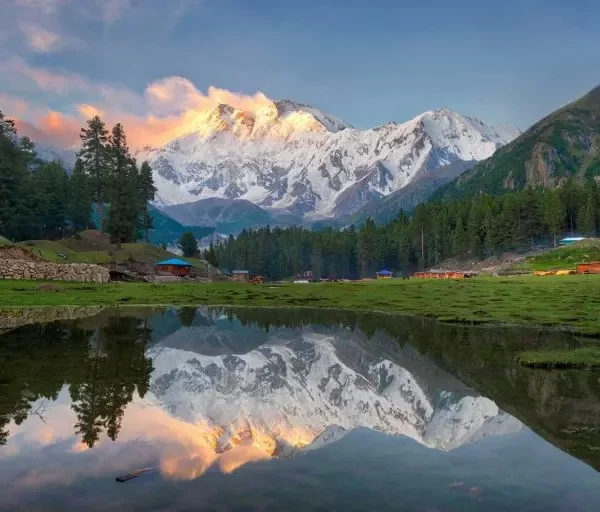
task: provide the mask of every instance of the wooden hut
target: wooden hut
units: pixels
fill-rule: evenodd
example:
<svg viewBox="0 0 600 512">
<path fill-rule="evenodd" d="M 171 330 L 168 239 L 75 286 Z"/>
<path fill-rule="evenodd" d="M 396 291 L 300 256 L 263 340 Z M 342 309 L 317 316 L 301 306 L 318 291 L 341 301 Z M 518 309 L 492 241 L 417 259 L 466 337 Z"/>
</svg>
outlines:
<svg viewBox="0 0 600 512">
<path fill-rule="evenodd" d="M 192 267 L 192 264 L 184 260 L 177 258 L 172 258 L 156 263 L 156 270 L 159 272 L 164 272 L 181 277 L 185 277 L 189 275 Z"/>
<path fill-rule="evenodd" d="M 379 279 L 390 279 L 393 277 L 393 273 L 391 271 L 387 270 L 384 269 L 376 273 L 376 278 Z"/>
<path fill-rule="evenodd" d="M 462 279 L 476 277 L 478 273 L 469 271 L 431 271 L 427 272 L 418 272 L 412 275 L 416 278 L 427 279 Z"/>
<path fill-rule="evenodd" d="M 232 279 L 233 281 L 242 282 L 248 282 L 249 280 L 249 271 L 245 270 L 234 270 L 232 273 Z"/>
<path fill-rule="evenodd" d="M 577 265 L 577 274 L 600 274 L 600 261 L 595 261 L 597 262 L 581 263 Z"/>
</svg>

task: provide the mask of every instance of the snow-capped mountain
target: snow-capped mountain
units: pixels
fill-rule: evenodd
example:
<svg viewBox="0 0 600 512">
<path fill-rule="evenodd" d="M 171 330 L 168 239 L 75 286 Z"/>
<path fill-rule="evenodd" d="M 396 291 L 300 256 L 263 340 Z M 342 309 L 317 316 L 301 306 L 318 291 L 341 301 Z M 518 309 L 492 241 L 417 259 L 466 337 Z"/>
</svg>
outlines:
<svg viewBox="0 0 600 512">
<path fill-rule="evenodd" d="M 254 446 L 269 456 L 285 456 L 323 446 L 340 438 L 353 429 L 363 427 L 394 435 L 405 435 L 431 448 L 450 450 L 490 435 L 498 435 L 520 431 L 522 423 L 502 411 L 489 399 L 479 396 L 434 366 L 409 346 L 402 349 L 400 357 L 406 361 L 406 368 L 375 351 L 371 351 L 358 334 L 345 330 L 332 333 L 306 328 L 301 331 L 276 331 L 263 343 L 247 343 L 248 350 L 215 352 L 213 338 L 218 335 L 237 339 L 245 333 L 204 327 L 179 330 L 150 349 L 147 355 L 153 358 L 154 371 L 150 388 L 151 401 L 171 415 L 191 425 L 202 426 L 200 434 L 215 453 L 225 453 L 239 446 Z M 172 348 L 195 336 L 201 350 Z"/>
<path fill-rule="evenodd" d="M 385 196 L 404 187 L 417 175 L 460 161 L 473 163 L 488 158 L 500 147 L 516 137 L 520 132 L 514 128 L 489 126 L 476 119 L 460 115 L 445 108 L 424 113 L 403 124 L 389 123 L 373 129 L 359 130 L 312 107 L 285 100 L 272 102 L 252 112 L 244 111 L 222 104 L 213 109 L 200 112 L 190 127 L 190 133 L 174 140 L 161 148 L 148 148 L 138 153 L 138 159 L 149 159 L 153 167 L 158 190 L 156 202 L 160 206 L 188 203 L 208 198 L 245 199 L 260 206 L 285 211 L 308 218 L 331 217 L 354 213 L 371 200 Z"/>
</svg>

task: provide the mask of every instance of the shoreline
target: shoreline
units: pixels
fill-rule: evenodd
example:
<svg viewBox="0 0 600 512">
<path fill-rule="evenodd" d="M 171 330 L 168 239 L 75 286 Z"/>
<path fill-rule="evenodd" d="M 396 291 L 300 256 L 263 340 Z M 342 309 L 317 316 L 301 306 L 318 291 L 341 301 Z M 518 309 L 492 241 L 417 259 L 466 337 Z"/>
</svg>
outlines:
<svg viewBox="0 0 600 512">
<path fill-rule="evenodd" d="M 134 307 L 232 307 L 332 309 L 426 318 L 449 324 L 497 327 L 530 327 L 546 330 L 557 330 L 591 338 L 600 338 L 600 275 L 594 276 L 479 278 L 458 281 L 440 280 L 377 281 L 344 283 L 321 283 L 306 285 L 283 284 L 276 287 L 250 285 L 238 283 L 175 283 L 154 285 L 146 283 L 117 283 L 99 284 L 64 282 L 54 281 L 51 290 L 44 286 L 47 282 L 0 280 L 0 311 L 43 308 Z"/>
</svg>

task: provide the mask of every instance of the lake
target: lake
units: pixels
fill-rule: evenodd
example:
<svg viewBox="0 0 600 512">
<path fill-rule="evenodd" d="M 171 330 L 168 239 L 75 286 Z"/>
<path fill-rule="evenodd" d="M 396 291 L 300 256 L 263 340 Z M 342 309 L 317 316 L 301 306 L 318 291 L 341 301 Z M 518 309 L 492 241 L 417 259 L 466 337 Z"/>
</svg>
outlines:
<svg viewBox="0 0 600 512">
<path fill-rule="evenodd" d="M 600 372 L 523 369 L 514 363 L 518 350 L 540 346 L 576 346 L 581 340 L 561 332 L 451 325 L 418 318 L 320 310 L 217 308 L 81 308 L 73 310 L 20 310 L 0 318 L 0 510 L 23 511 L 69 510 L 298 511 L 598 511 L 600 506 Z"/>
</svg>

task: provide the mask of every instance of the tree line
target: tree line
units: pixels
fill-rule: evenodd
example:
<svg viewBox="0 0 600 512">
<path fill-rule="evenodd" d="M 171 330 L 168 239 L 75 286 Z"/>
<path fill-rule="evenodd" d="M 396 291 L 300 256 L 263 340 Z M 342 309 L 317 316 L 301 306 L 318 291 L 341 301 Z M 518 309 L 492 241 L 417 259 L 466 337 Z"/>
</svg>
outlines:
<svg viewBox="0 0 600 512">
<path fill-rule="evenodd" d="M 129 149 L 124 128 L 120 123 L 116 124 L 109 133 L 104 122 L 97 116 L 87 121 L 80 134 L 81 148 L 70 176 L 61 162 L 44 162 L 37 157 L 34 144 L 26 137 L 19 137 L 14 122 L 0 113 L 0 235 L 14 241 L 33 239 L 54 239 L 61 238 L 68 234 L 93 227 L 94 205 L 97 213 L 99 230 L 107 232 L 114 243 L 120 244 L 137 240 L 145 231 L 146 240 L 153 223 L 146 204 L 154 198 L 156 190 L 154 186 L 151 166 L 144 161 L 139 168 Z"/>
<path fill-rule="evenodd" d="M 379 227 L 371 218 L 358 228 L 351 226 L 343 230 L 327 229 L 312 231 L 301 227 L 248 229 L 222 243 L 211 247 L 204 253 L 224 270 L 243 269 L 273 279 L 284 279 L 298 276 L 310 271 L 315 277 L 338 278 L 373 277 L 376 271 L 385 268 L 393 271 L 409 273 L 424 268 L 434 267 L 453 257 L 480 259 L 510 251 L 524 251 L 537 245 L 555 246 L 559 237 L 565 234 L 597 235 L 600 227 L 600 189 L 594 181 L 583 183 L 569 180 L 559 189 L 528 189 L 498 196 L 482 195 L 445 202 L 432 202 L 419 205 L 410 216 L 401 211 L 395 220 Z"/>
</svg>

